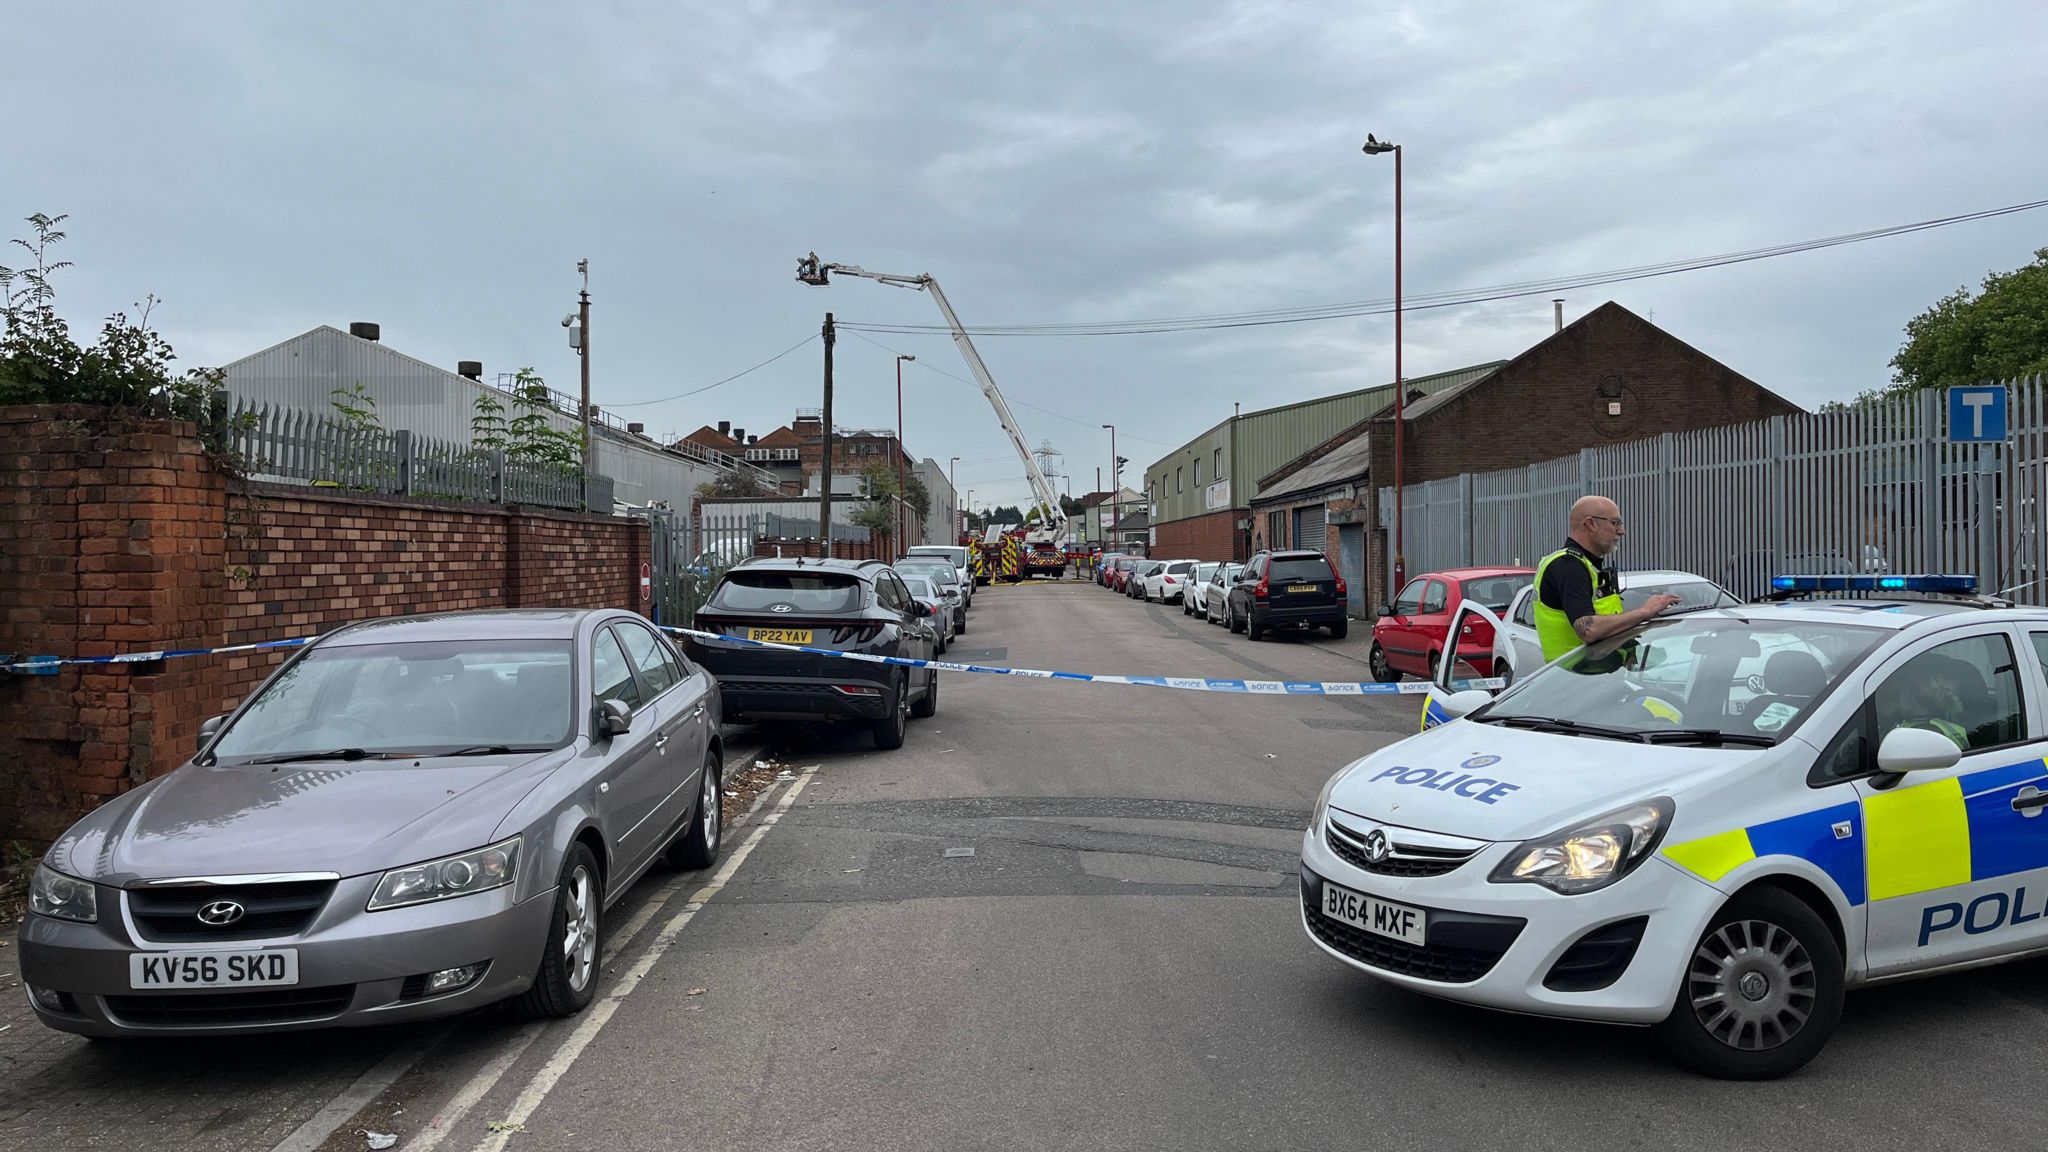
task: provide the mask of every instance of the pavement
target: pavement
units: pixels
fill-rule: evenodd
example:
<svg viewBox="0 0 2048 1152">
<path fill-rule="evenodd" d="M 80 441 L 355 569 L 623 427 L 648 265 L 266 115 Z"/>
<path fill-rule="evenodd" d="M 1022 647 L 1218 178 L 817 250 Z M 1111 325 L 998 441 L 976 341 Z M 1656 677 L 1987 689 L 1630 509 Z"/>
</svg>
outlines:
<svg viewBox="0 0 2048 1152">
<path fill-rule="evenodd" d="M 654 875 L 614 914 L 605 994 L 580 1018 L 535 1026 L 490 1013 L 438 1026 L 286 1039 L 95 1046 L 31 1028 L 26 1044 L 60 1050 L 9 1070 L 0 1094 L 0 1147 L 361 1149 L 368 1130 L 400 1135 L 400 1149 L 1012 1149 L 1486 1147 L 1925 1149 L 2048 1146 L 2031 1106 L 2048 1053 L 2048 964 L 2024 963 L 1852 995 L 1841 1032 L 1813 1066 L 1784 1082 L 1743 1085 L 1701 1080 L 1664 1063 L 1642 1031 L 1505 1016 L 1428 999 L 1381 984 L 1324 956 L 1302 934 L 1294 884 L 1300 829 L 1320 784 L 1342 764 L 1414 730 L 1416 698 L 1257 697 L 947 673 L 936 718 L 914 722 L 904 749 L 877 753 L 863 734 L 790 731 L 770 746 L 785 775 L 732 834 L 717 872 Z M 952 656 L 981 663 L 1096 672 L 1289 679 L 1364 679 L 1356 639 L 1254 643 L 1180 614 L 1072 582 L 984 589 Z M 23 1040 L 0 1032 L 0 1059 Z"/>
</svg>

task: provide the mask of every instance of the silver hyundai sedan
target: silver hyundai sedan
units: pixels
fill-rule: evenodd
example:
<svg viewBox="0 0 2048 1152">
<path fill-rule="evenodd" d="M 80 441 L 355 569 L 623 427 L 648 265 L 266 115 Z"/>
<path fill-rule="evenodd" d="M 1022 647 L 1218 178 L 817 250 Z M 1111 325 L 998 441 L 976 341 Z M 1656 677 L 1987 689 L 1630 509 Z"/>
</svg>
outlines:
<svg viewBox="0 0 2048 1152">
<path fill-rule="evenodd" d="M 252 1032 L 377 1024 L 449 1014 L 513 996 L 531 1015 L 570 1016 L 592 1001 L 600 979 L 604 911 L 664 855 L 676 867 L 706 867 L 718 856 L 721 832 L 720 701 L 715 683 L 637 615 L 604 610 L 471 612 L 389 619 L 345 627 L 294 654 L 236 712 L 203 725 L 197 757 L 102 806 L 56 841 L 33 876 L 29 912 L 20 930 L 20 976 L 39 1019 L 55 1029 L 98 1036 Z"/>
</svg>

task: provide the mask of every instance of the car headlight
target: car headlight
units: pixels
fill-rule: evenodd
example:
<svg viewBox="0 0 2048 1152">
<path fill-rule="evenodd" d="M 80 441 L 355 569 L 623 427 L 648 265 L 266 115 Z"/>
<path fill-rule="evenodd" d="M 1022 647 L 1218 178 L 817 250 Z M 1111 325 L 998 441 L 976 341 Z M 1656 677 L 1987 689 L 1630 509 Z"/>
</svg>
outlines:
<svg viewBox="0 0 2048 1152">
<path fill-rule="evenodd" d="M 31 881 L 29 905 L 33 912 L 45 916 L 84 923 L 94 923 L 97 919 L 96 887 L 92 882 L 73 878 L 38 863 Z"/>
<path fill-rule="evenodd" d="M 1311 831 L 1320 827 L 1323 823 L 1330 800 L 1337 784 L 1358 765 L 1348 765 L 1334 773 L 1325 784 L 1316 800 L 1311 816 L 1309 827 Z"/>
<path fill-rule="evenodd" d="M 1671 820 L 1673 805 L 1669 799 L 1656 798 L 1603 815 L 1572 828 L 1522 843 L 1495 869 L 1489 879 L 1494 883 L 1534 882 L 1566 895 L 1593 891 L 1618 881 L 1651 855 Z"/>
<path fill-rule="evenodd" d="M 516 836 L 503 842 L 467 853 L 391 870 L 384 874 L 368 904 L 369 911 L 405 906 L 477 893 L 512 883 L 522 838 Z"/>
</svg>

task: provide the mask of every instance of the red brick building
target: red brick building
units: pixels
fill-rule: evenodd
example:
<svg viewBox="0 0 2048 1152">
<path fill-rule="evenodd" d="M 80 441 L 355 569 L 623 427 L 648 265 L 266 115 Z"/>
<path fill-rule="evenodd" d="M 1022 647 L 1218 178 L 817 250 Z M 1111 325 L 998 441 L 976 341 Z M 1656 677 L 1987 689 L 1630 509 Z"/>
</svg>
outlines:
<svg viewBox="0 0 2048 1152">
<path fill-rule="evenodd" d="M 1406 400 L 1403 468 L 1405 485 L 1538 463 L 1591 447 L 1796 413 L 1798 407 L 1615 303 L 1609 301 L 1483 376 L 1427 395 L 1411 390 Z M 1250 527 L 1255 547 L 1305 547 L 1328 551 L 1350 583 L 1358 613 L 1386 599 L 1384 549 L 1391 546 L 1389 525 L 1377 524 L 1377 489 L 1392 484 L 1394 424 L 1390 405 L 1259 481 L 1261 494 L 1252 502 Z"/>
</svg>

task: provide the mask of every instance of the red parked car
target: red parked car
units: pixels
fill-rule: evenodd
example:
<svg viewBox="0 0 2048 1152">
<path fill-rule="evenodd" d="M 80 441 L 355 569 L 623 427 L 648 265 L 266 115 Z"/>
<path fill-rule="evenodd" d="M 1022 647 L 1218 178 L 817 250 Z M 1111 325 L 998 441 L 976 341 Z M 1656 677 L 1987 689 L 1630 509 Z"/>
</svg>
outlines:
<svg viewBox="0 0 2048 1152">
<path fill-rule="evenodd" d="M 1411 579 L 1391 606 L 1381 606 L 1375 625 L 1369 659 L 1374 678 L 1381 683 L 1398 682 L 1404 674 L 1430 678 L 1449 643 L 1448 625 L 1463 603 L 1472 599 L 1502 616 L 1517 592 L 1534 581 L 1534 569 L 1519 567 L 1474 567 L 1427 573 Z M 1503 673 L 1492 668 L 1494 640 L 1491 627 L 1480 621 L 1470 621 L 1457 641 L 1457 657 L 1495 676 Z"/>
</svg>

